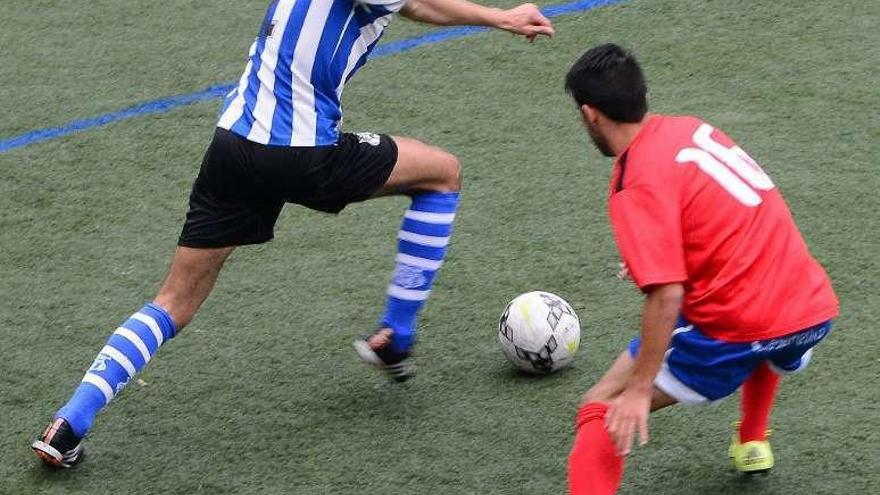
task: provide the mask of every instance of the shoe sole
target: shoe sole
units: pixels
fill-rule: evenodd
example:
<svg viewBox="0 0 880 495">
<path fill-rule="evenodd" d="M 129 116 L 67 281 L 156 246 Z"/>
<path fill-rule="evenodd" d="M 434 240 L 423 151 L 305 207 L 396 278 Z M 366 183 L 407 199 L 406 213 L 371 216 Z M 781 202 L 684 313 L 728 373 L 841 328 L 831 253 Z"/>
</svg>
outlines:
<svg viewBox="0 0 880 495">
<path fill-rule="evenodd" d="M 397 382 L 402 382 L 406 381 L 414 375 L 414 367 L 409 364 L 405 361 L 392 365 L 386 365 L 382 360 L 372 349 L 366 341 L 362 340 L 356 340 L 353 344 L 356 351 L 361 360 L 383 371 L 393 380 Z"/>
<path fill-rule="evenodd" d="M 772 464 L 768 467 L 749 467 L 748 465 L 740 467 L 734 464 L 735 469 L 739 472 L 743 474 L 749 475 L 758 474 L 766 474 L 770 472 L 774 467 Z"/>
<path fill-rule="evenodd" d="M 65 456 L 59 451 L 50 445 L 40 440 L 32 442 L 31 447 L 37 457 L 46 465 L 53 468 L 65 469 L 73 467 L 83 458 L 84 450 L 80 444 L 69 454 Z"/>
<path fill-rule="evenodd" d="M 748 475 L 767 475 L 775 466 L 775 462 L 766 468 L 756 469 L 749 469 L 747 466 L 745 469 L 741 469 L 735 462 L 736 457 L 735 454 L 735 442 L 737 442 L 738 437 L 736 432 L 739 430 L 740 422 L 738 421 L 732 424 L 735 431 L 730 445 L 728 449 L 728 456 L 735 470 L 741 474 Z M 768 440 L 771 435 L 773 430 L 767 429 L 764 434 Z"/>
<path fill-rule="evenodd" d="M 366 341 L 362 340 L 356 340 L 353 344 L 356 351 L 361 360 L 367 363 L 380 368 L 384 368 L 384 363 L 372 349 Z"/>
</svg>

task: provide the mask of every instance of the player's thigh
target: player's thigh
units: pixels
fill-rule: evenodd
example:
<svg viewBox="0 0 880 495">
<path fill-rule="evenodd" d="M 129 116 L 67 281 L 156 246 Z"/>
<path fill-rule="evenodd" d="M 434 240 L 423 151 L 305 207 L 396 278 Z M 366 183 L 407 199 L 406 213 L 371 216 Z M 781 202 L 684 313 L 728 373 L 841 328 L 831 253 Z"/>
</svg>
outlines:
<svg viewBox="0 0 880 495">
<path fill-rule="evenodd" d="M 266 167 L 280 168 L 288 164 L 283 156 L 273 160 L 255 160 L 255 156 L 262 147 L 228 131 L 218 128 L 205 154 L 197 177 L 190 192 L 189 207 L 178 242 L 180 247 L 209 249 L 263 243 L 273 239 L 274 226 L 284 203 L 283 194 L 271 187 L 279 182 L 276 178 L 262 177 Z M 285 149 L 279 148 L 279 153 L 286 153 Z"/>
<path fill-rule="evenodd" d="M 619 396 L 625 389 L 635 366 L 635 361 L 629 350 L 624 350 L 599 381 L 584 394 L 582 404 L 593 402 L 608 402 Z M 676 399 L 659 388 L 654 387 L 651 400 L 651 410 L 655 411 L 677 403 Z"/>
<path fill-rule="evenodd" d="M 656 411 L 678 403 L 677 399 L 656 386 L 653 389 L 651 401 L 651 412 Z"/>
<path fill-rule="evenodd" d="M 607 402 L 618 396 L 623 390 L 632 373 L 634 367 L 635 361 L 628 351 L 624 351 L 618 357 L 602 377 L 583 395 L 582 402 L 584 404 L 592 402 Z"/>
<path fill-rule="evenodd" d="M 432 146 L 412 138 L 392 136 L 397 146 L 398 156 L 395 166 L 385 184 L 376 196 L 405 193 L 413 191 L 426 190 L 444 192 L 456 191 L 460 189 L 461 166 L 459 160 L 452 154 L 438 147 Z"/>
</svg>

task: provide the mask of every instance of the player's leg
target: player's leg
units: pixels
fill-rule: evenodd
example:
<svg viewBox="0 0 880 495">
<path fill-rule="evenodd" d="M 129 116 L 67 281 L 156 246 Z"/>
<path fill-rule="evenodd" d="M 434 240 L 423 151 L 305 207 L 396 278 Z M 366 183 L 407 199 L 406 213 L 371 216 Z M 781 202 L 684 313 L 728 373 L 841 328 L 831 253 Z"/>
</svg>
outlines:
<svg viewBox="0 0 880 495">
<path fill-rule="evenodd" d="M 283 205 L 283 200 L 265 196 L 265 189 L 251 174 L 251 164 L 242 162 L 242 157 L 252 156 L 253 143 L 218 129 L 204 159 L 190 196 L 190 208 L 167 276 L 154 301 L 145 305 L 117 328 L 101 350 L 71 398 L 56 414 L 53 421 L 32 448 L 46 463 L 56 466 L 67 467 L 81 458 L 80 440 L 89 432 L 95 417 L 155 354 L 160 346 L 172 338 L 187 324 L 210 293 L 224 262 L 234 246 L 265 242 L 272 238 L 274 223 Z"/>
<path fill-rule="evenodd" d="M 593 402 L 607 402 L 618 396 L 622 392 L 631 373 L 634 363 L 634 359 L 629 351 L 624 351 L 618 357 L 598 382 L 591 387 L 582 397 L 581 406 Z"/>
<path fill-rule="evenodd" d="M 752 371 L 756 363 L 749 344 L 733 344 L 716 340 L 702 333 L 693 325 L 681 319 L 673 333 L 669 351 L 665 355 L 663 364 L 654 381 L 655 388 L 651 408 L 656 410 L 678 402 L 687 405 L 702 405 L 711 403 L 735 392 Z M 578 414 L 576 439 L 569 460 L 569 483 L 572 494 L 585 495 L 613 494 L 618 487 L 623 470 L 623 459 L 617 453 L 606 429 L 604 419 L 608 409 L 607 404 L 623 390 L 630 376 L 640 344 L 638 337 L 631 342 L 628 351 L 621 355 L 606 375 L 585 395 L 584 402 Z"/>
<path fill-rule="evenodd" d="M 393 170 L 385 183 L 374 196 L 407 195 L 412 201 L 405 213 L 401 228 L 398 234 L 398 249 L 394 274 L 388 288 L 385 309 L 376 332 L 355 344 L 359 354 L 366 361 L 385 368 L 394 379 L 404 380 L 412 373 L 405 362 L 414 343 L 417 317 L 429 296 L 434 279 L 445 258 L 459 199 L 461 168 L 458 160 L 453 154 L 410 138 L 394 137 L 397 148 L 397 159 Z"/>
<path fill-rule="evenodd" d="M 766 440 L 766 434 L 770 416 L 781 378 L 779 374 L 773 372 L 767 362 L 762 362 L 744 383 L 741 389 L 741 421 L 739 427 L 739 439 L 741 443 Z"/>
<path fill-rule="evenodd" d="M 733 435 L 728 454 L 737 470 L 744 473 L 766 472 L 772 468 L 775 461 L 768 438 L 768 425 L 772 409 L 781 377 L 778 373 L 773 372 L 766 362 L 762 362 L 742 385 L 741 392 L 741 421 L 736 424 L 737 428 Z"/>
<path fill-rule="evenodd" d="M 424 192 L 451 193 L 457 193 L 461 188 L 461 167 L 459 159 L 454 155 L 438 147 L 426 144 L 413 138 L 395 136 L 391 137 L 397 145 L 397 161 L 387 180 L 380 190 L 376 193 L 376 197 L 399 194 L 414 196 Z"/>
<path fill-rule="evenodd" d="M 54 419 L 42 436 L 33 446 L 36 453 L 48 464 L 60 467 L 68 467 L 79 461 L 81 452 L 80 441 L 89 432 L 96 416 L 152 358 L 161 346 L 172 338 L 189 323 L 198 308 L 211 292 L 222 265 L 233 248 L 201 249 L 178 247 L 172 261 L 169 273 L 154 301 L 143 306 L 116 329 L 102 348 L 71 397 L 56 413 Z"/>
<path fill-rule="evenodd" d="M 573 495 L 609 495 L 615 493 L 619 486 L 622 478 L 625 458 L 619 455 L 606 426 L 605 419 L 609 405 L 624 389 L 632 371 L 635 362 L 631 351 L 623 351 L 603 377 L 585 393 L 577 415 L 575 437 L 568 460 L 568 473 L 569 493 Z M 655 411 L 677 403 L 676 399 L 655 387 L 652 397 L 651 410 Z"/>
<path fill-rule="evenodd" d="M 198 308 L 210 294 L 223 263 L 233 248 L 201 249 L 178 247 L 174 255 L 169 272 L 154 301 L 147 304 L 122 323 L 114 332 L 100 352 L 70 400 L 56 414 L 56 418 L 64 418 L 78 437 L 84 437 L 90 429 L 95 417 L 128 382 L 155 354 L 160 346 L 175 336 L 189 323 Z"/>
<path fill-rule="evenodd" d="M 768 424 L 782 375 L 798 373 L 807 368 L 812 356 L 812 348 L 828 334 L 831 326 L 830 321 L 784 337 L 756 343 L 754 347 L 756 358 L 760 359 L 760 363 L 744 383 L 741 390 L 741 422 L 731 441 L 729 456 L 738 471 L 748 474 L 767 472 L 774 467 L 775 459 L 768 438 Z"/>
</svg>

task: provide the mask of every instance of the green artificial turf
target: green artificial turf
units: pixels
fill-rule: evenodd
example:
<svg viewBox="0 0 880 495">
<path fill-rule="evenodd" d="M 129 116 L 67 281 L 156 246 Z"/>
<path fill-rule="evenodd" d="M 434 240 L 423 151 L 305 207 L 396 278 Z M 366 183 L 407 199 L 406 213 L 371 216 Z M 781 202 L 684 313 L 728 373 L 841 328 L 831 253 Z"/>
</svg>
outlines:
<svg viewBox="0 0 880 495">
<path fill-rule="evenodd" d="M 289 205 L 281 215 L 273 243 L 236 250 L 201 313 L 99 417 L 87 445 L 90 457 L 77 469 L 56 473 L 41 467 L 27 446 L 68 396 L 111 331 L 153 294 L 164 274 L 186 209 L 188 191 L 210 136 L 219 102 L 203 103 L 0 154 L 0 494 L 220 493 L 387 494 L 564 494 L 565 465 L 577 400 L 637 330 L 641 296 L 615 277 L 617 256 L 604 213 L 609 164 L 592 149 L 561 83 L 568 66 L 585 48 L 612 40 L 634 49 L 645 67 L 654 111 L 697 114 L 726 131 L 757 159 L 785 194 L 814 254 L 829 270 L 842 303 L 842 316 L 806 374 L 784 380 L 773 422 L 777 469 L 768 477 L 741 478 L 727 465 L 726 450 L 738 400 L 703 409 L 673 408 L 652 417 L 652 440 L 628 461 L 622 494 L 880 494 L 879 318 L 880 298 L 878 71 L 880 63 L 880 4 L 860 0 L 808 1 L 633 0 L 615 6 L 556 18 L 557 38 L 530 45 L 505 34 L 488 32 L 373 61 L 347 86 L 346 129 L 411 135 L 455 152 L 464 163 L 464 195 L 451 250 L 422 321 L 416 380 L 395 388 L 357 361 L 349 342 L 376 323 L 392 263 L 394 237 L 407 201 L 393 198 L 352 206 L 337 218 Z M 242 1 L 219 7 L 191 1 L 1 2 L 0 138 L 236 79 L 266 1 Z M 506 363 L 495 341 L 496 321 L 507 300 L 535 288 L 559 293 L 573 304 L 584 326 L 580 354 L 571 368 L 543 379 L 520 376 Z M 386 39 L 401 39 L 427 28 L 398 20 Z"/>
</svg>

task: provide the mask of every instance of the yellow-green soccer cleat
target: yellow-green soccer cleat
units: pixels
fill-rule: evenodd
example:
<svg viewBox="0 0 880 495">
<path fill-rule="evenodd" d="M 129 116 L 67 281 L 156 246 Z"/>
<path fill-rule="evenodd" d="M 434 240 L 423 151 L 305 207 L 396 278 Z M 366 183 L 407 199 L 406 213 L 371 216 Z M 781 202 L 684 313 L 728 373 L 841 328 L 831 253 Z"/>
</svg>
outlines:
<svg viewBox="0 0 880 495">
<path fill-rule="evenodd" d="M 767 473 L 774 467 L 775 461 L 770 444 L 768 440 L 758 441 L 751 441 L 743 443 L 739 443 L 738 424 L 735 424 L 734 432 L 729 449 L 729 456 L 736 470 L 745 474 L 752 474 Z M 767 436 L 769 438 L 770 432 L 768 429 Z"/>
</svg>

